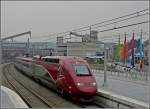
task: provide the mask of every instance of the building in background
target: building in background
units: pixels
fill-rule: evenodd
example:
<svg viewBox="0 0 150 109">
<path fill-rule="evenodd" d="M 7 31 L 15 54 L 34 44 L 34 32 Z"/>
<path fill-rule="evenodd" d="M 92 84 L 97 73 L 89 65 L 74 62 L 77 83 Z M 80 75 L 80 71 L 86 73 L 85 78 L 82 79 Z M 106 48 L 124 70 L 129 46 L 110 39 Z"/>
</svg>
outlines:
<svg viewBox="0 0 150 109">
<path fill-rule="evenodd" d="M 83 35 L 82 40 L 82 42 L 97 42 L 98 40 L 98 32 L 93 30 L 89 33 L 91 34 L 87 34 Z"/>
<path fill-rule="evenodd" d="M 81 38 L 83 40 L 79 42 L 70 42 L 72 41 L 64 43 L 63 41 L 63 37 L 57 37 L 57 55 L 63 56 L 67 55 L 68 56 L 77 56 L 85 58 L 91 58 L 95 57 L 96 58 L 100 58 L 104 57 L 104 43 L 100 41 L 98 41 L 98 32 L 93 30 L 90 33 L 90 34 L 81 35 L 77 33 L 73 32 L 71 32 L 71 35 L 74 35 Z M 113 45 L 115 44 L 111 43 L 105 43 L 106 48 L 110 49 L 108 51 L 108 59 L 110 60 L 111 56 L 112 57 L 111 55 L 113 51 Z"/>
<path fill-rule="evenodd" d="M 91 33 L 89 34 L 81 35 L 77 33 L 73 32 L 70 32 L 70 35 L 73 35 L 81 38 L 83 40 L 80 42 L 70 42 L 72 41 L 64 43 L 63 39 L 64 38 L 60 36 L 58 37 L 57 38 L 57 55 L 61 55 L 66 56 L 64 55 L 71 56 L 77 56 L 81 57 L 92 56 L 96 55 L 97 49 L 97 43 L 96 45 L 95 41 L 96 43 L 98 38 L 97 37 L 98 32 L 96 31 L 91 31 Z"/>
<path fill-rule="evenodd" d="M 67 43 L 59 43 L 58 45 L 57 43 L 56 50 L 56 55 L 61 56 L 67 56 Z"/>
<path fill-rule="evenodd" d="M 56 50 L 55 52 L 56 46 L 54 43 L 48 42 L 31 42 L 29 46 L 30 48 L 29 47 L 30 52 L 30 56 L 40 55 L 44 56 L 51 55 L 56 55 Z"/>
<path fill-rule="evenodd" d="M 15 57 L 19 56 L 23 56 L 28 54 L 28 56 L 33 57 L 35 55 L 40 55 L 44 56 L 49 55 L 56 55 L 56 50 L 55 52 L 56 46 L 54 43 L 48 42 L 30 42 L 29 44 L 26 42 L 16 42 L 8 41 L 4 41 L 2 44 L 2 51 L 3 55 L 2 53 L 3 62 L 14 61 Z"/>
<path fill-rule="evenodd" d="M 82 58 L 89 56 L 95 56 L 96 54 L 97 48 L 96 47 L 96 43 L 88 42 L 68 42 L 67 45 L 67 56 L 75 56 L 84 57 Z"/>
<path fill-rule="evenodd" d="M 57 45 L 62 44 L 63 44 L 63 38 L 64 37 L 61 36 L 57 37 L 57 43 L 56 41 Z"/>
<path fill-rule="evenodd" d="M 67 43 L 64 43 L 63 38 L 64 37 L 60 36 L 58 38 L 57 36 L 56 49 L 56 55 L 62 56 L 66 56 L 67 54 Z"/>
</svg>

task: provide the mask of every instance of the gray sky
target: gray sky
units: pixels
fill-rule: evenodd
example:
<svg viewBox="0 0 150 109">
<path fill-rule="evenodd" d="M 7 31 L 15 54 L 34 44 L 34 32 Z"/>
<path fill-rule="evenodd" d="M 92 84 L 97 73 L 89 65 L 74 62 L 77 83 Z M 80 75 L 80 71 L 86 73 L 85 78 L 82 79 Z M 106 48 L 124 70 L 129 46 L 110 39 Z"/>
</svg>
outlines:
<svg viewBox="0 0 150 109">
<path fill-rule="evenodd" d="M 51 1 L 20 1 L 22 2 L 16 1 L 2 1 L 1 5 L 1 36 L 4 37 L 24 32 L 30 30 L 32 31 L 32 35 L 33 41 L 40 41 L 49 37 L 45 37 L 50 34 L 61 32 L 74 29 L 80 27 L 100 22 L 124 15 L 128 14 L 148 8 L 149 8 L 149 2 L 147 1 L 106 1 L 108 2 L 102 1 L 70 1 L 72 2 L 66 1 L 55 1 L 57 2 Z M 41 36 L 40 38 L 38 37 Z"/>
</svg>

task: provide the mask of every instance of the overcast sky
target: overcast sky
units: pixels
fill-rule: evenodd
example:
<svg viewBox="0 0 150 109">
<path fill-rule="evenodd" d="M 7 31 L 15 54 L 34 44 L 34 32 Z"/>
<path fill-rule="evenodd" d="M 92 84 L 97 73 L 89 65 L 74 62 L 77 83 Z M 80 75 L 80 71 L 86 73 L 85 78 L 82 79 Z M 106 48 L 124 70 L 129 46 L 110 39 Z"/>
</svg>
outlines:
<svg viewBox="0 0 150 109">
<path fill-rule="evenodd" d="M 1 36 L 3 37 L 7 37 L 16 34 L 24 32 L 30 30 L 32 31 L 32 36 L 33 40 L 38 41 L 42 40 L 46 36 L 50 34 L 55 33 L 61 32 L 74 29 L 80 27 L 100 22 L 124 15 L 128 14 L 148 8 L 149 8 L 149 2 L 147 1 L 106 1 L 108 2 L 100 1 L 70 1 L 72 2 L 64 1 L 56 1 L 58 2 L 50 1 L 21 1 L 23 2 L 15 1 L 2 1 L 1 6 Z M 38 37 L 41 36 L 40 38 Z"/>
</svg>

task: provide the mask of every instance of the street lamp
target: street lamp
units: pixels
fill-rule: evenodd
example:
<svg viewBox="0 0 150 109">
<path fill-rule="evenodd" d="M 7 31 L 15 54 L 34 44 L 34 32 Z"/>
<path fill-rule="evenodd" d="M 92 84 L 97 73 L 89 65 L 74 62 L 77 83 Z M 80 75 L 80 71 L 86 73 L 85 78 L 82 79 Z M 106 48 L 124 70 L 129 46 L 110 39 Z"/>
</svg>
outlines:
<svg viewBox="0 0 150 109">
<path fill-rule="evenodd" d="M 105 46 L 107 45 L 105 43 L 104 46 L 104 80 L 103 87 L 107 86 L 107 57 L 108 59 L 107 55 L 108 57 L 108 52 L 109 48 Z"/>
</svg>

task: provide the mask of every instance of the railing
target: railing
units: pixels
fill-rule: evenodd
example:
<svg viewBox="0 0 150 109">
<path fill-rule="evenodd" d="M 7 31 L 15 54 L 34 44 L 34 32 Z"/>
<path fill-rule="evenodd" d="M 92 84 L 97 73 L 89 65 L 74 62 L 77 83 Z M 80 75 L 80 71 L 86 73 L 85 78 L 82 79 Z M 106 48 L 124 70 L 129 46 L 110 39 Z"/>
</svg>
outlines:
<svg viewBox="0 0 150 109">
<path fill-rule="evenodd" d="M 139 71 L 135 69 L 122 69 L 118 70 L 113 67 L 107 66 L 107 74 L 111 76 L 122 77 L 129 79 L 138 80 L 148 81 L 148 78 L 150 78 L 150 75 L 148 71 L 147 72 L 145 71 Z M 91 66 L 92 68 L 92 72 L 96 74 L 103 74 L 104 72 L 104 65 L 102 64 L 92 64 Z"/>
<path fill-rule="evenodd" d="M 105 105 L 110 108 L 115 108 L 120 109 L 125 108 L 123 109 L 132 108 L 147 109 L 149 109 L 150 108 L 148 103 L 145 103 L 145 102 L 134 99 L 124 96 L 119 95 L 103 90 L 99 89 L 96 98 L 95 96 L 95 101 L 104 105 Z"/>
</svg>

